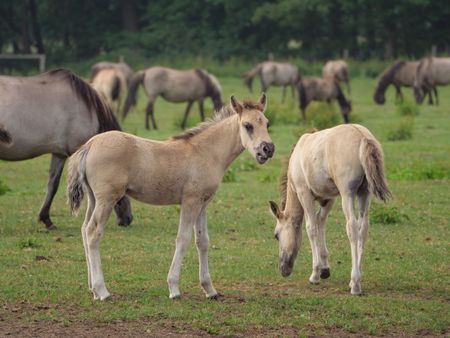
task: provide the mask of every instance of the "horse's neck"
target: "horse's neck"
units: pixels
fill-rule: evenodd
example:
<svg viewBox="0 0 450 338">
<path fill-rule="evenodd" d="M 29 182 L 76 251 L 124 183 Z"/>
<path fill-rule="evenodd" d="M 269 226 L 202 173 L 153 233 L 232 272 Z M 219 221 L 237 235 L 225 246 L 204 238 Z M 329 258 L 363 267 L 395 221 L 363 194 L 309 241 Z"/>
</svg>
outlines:
<svg viewBox="0 0 450 338">
<path fill-rule="evenodd" d="M 211 126 L 195 137 L 192 141 L 193 144 L 209 157 L 214 159 L 211 165 L 216 165 L 221 167 L 225 171 L 228 167 L 244 150 L 239 134 L 238 115 L 233 115 Z"/>
<path fill-rule="evenodd" d="M 299 225 L 302 221 L 304 212 L 299 200 L 296 192 L 292 186 L 289 178 L 288 177 L 286 196 L 286 202 L 284 210 L 285 215 L 290 221 L 291 219 L 292 224 Z"/>
</svg>

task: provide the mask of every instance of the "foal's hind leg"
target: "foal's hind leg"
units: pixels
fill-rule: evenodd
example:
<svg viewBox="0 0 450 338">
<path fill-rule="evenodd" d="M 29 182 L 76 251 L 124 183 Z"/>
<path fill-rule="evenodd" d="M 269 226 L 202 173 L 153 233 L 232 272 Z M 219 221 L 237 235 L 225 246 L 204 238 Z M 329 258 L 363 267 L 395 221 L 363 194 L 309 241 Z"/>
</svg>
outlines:
<svg viewBox="0 0 450 338">
<path fill-rule="evenodd" d="M 209 271 L 208 262 L 208 249 L 209 239 L 207 226 L 206 205 L 201 211 L 197 221 L 195 225 L 195 232 L 196 244 L 198 252 L 199 260 L 199 276 L 201 285 L 205 293 L 207 298 L 216 298 L 218 294 L 213 286 L 210 275 Z"/>
<path fill-rule="evenodd" d="M 369 217 L 370 197 L 370 193 L 366 190 L 367 191 L 358 192 L 359 212 L 359 217 L 358 221 L 359 225 L 358 242 L 358 263 L 361 269 L 362 263 L 362 258 L 364 250 L 365 242 L 367 241 L 369 224 Z"/>
<path fill-rule="evenodd" d="M 334 198 L 325 202 L 321 207 L 317 214 L 318 229 L 319 237 L 318 244 L 319 242 L 319 252 L 321 263 L 321 269 L 320 278 L 324 279 L 329 278 L 330 274 L 330 269 L 329 265 L 328 258 L 329 253 L 326 244 L 326 223 L 328 215 L 331 210 L 334 203 Z"/>
<path fill-rule="evenodd" d="M 346 226 L 347 233 L 350 243 L 351 247 L 352 263 L 351 280 L 349 285 L 351 289 L 351 293 L 355 295 L 361 294 L 361 287 L 360 282 L 361 278 L 361 274 L 359 262 L 358 246 L 359 230 L 358 222 L 355 215 L 354 199 L 354 195 L 349 192 L 342 194 L 342 207 L 347 221 Z"/>
<path fill-rule="evenodd" d="M 52 154 L 48 182 L 47 191 L 44 202 L 39 213 L 39 220 L 45 224 L 47 229 L 51 230 L 56 229 L 56 227 L 51 220 L 49 214 L 51 204 L 56 193 L 58 188 L 62 172 L 66 159 L 67 158 L 58 155 Z"/>
<path fill-rule="evenodd" d="M 193 227 L 199 216 L 202 207 L 198 201 L 183 201 L 180 214 L 180 220 L 176 242 L 176 248 L 168 276 L 167 280 L 170 292 L 169 297 L 173 299 L 180 297 L 179 285 L 180 271 L 185 252 L 191 239 Z"/>
<path fill-rule="evenodd" d="M 88 286 L 90 290 L 92 290 L 92 286 L 90 266 L 89 255 L 86 228 L 92 216 L 93 211 L 95 207 L 95 198 L 93 194 L 91 189 L 87 186 L 85 186 L 85 191 L 86 189 L 88 199 L 87 208 L 84 221 L 81 230 L 86 261 L 87 265 L 88 279 Z"/>
<path fill-rule="evenodd" d="M 115 201 L 113 200 L 109 200 L 101 201 L 97 198 L 96 204 L 91 218 L 86 227 L 86 239 L 89 259 L 92 291 L 95 299 L 103 300 L 109 297 L 110 295 L 105 285 L 104 278 L 101 265 L 101 261 L 99 248 L 101 239 L 103 235 L 105 225 L 112 211 Z"/>
<path fill-rule="evenodd" d="M 282 101 L 280 102 L 284 103 L 286 94 L 286 86 L 283 86 L 282 97 Z"/>
</svg>

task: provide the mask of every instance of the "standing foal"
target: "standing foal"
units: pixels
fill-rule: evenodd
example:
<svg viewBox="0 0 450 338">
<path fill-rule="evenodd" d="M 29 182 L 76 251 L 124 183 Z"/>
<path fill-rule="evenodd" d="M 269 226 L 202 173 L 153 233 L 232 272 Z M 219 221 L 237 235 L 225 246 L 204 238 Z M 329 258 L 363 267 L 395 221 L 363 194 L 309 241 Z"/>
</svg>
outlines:
<svg viewBox="0 0 450 338">
<path fill-rule="evenodd" d="M 99 247 L 104 228 L 114 204 L 124 196 L 129 196 L 146 203 L 160 205 L 181 204 L 180 220 L 175 252 L 168 276 L 170 298 L 176 298 L 180 296 L 178 283 L 182 261 L 194 228 L 199 256 L 199 273 L 201 285 L 209 298 L 217 298 L 217 293 L 212 284 L 208 267 L 208 236 L 206 218 L 206 208 L 216 192 L 225 171 L 238 155 L 247 149 L 261 165 L 274 155 L 274 146 L 268 134 L 268 119 L 263 115 L 266 105 L 266 97 L 263 93 L 258 102 L 247 102 L 239 103 L 232 95 L 231 100 L 231 108 L 225 107 L 211 120 L 167 141 L 153 141 L 121 132 L 108 132 L 91 139 L 72 156 L 69 163 L 68 194 L 72 210 L 78 209 L 85 193 L 88 197 L 88 206 L 84 223 L 81 229 L 88 268 L 88 284 L 96 299 L 105 299 L 110 295 L 105 286 L 100 258 Z"/>
</svg>

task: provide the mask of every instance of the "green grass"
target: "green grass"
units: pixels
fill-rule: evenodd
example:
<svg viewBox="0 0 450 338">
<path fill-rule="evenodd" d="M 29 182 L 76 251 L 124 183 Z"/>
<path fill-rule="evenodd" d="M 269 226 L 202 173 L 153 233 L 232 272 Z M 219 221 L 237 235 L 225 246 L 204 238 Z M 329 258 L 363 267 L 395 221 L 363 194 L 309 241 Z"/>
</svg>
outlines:
<svg viewBox="0 0 450 338">
<path fill-rule="evenodd" d="M 348 289 L 351 265 L 350 249 L 345 230 L 344 218 L 338 201 L 330 214 L 327 235 L 332 277 L 318 285 L 309 285 L 308 280 L 311 269 L 311 254 L 305 230 L 302 244 L 292 276 L 284 280 L 277 271 L 278 246 L 273 237 L 274 221 L 268 211 L 268 200 L 278 200 L 277 180 L 282 162 L 301 133 L 312 126 L 301 123 L 297 103 L 288 94 L 285 104 L 281 103 L 281 91 L 272 87 L 268 93 L 269 112 L 277 118 L 271 127 L 271 136 L 276 146 L 275 157 L 262 167 L 246 152 L 233 163 L 208 210 L 210 242 L 209 263 L 214 284 L 223 297 L 218 301 L 206 301 L 199 286 L 197 254 L 193 240 L 184 260 L 180 285 L 183 298 L 179 301 L 169 301 L 166 278 L 174 250 L 179 206 L 156 207 L 133 201 L 134 222 L 130 228 L 117 227 L 112 216 L 107 226 L 101 249 L 103 266 L 107 285 L 114 296 L 111 302 L 93 301 L 87 286 L 86 267 L 80 233 L 84 208 L 78 217 L 71 217 L 64 196 L 65 172 L 51 214 L 59 229 L 48 233 L 35 220 L 44 196 L 50 156 L 21 162 L 0 162 L 0 179 L 8 189 L 0 198 L 0 323 L 62 323 L 69 327 L 81 322 L 106 323 L 149 319 L 154 330 L 164 326 L 181 333 L 188 327 L 205 333 L 227 335 L 249 335 L 269 332 L 273 335 L 348 335 L 355 332 L 365 335 L 402 334 L 407 335 L 444 335 L 450 328 L 449 212 L 450 88 L 440 88 L 441 106 L 422 105 L 412 127 L 413 139 L 388 142 L 389 129 L 405 118 L 397 113 L 392 88 L 388 93 L 386 106 L 377 106 L 371 101 L 375 80 L 357 77 L 352 83 L 353 113 L 359 122 L 370 129 L 384 147 L 387 178 L 394 197 L 387 206 L 374 202 L 371 228 L 363 262 L 363 297 L 352 297 Z M 138 106 L 123 124 L 124 130 L 146 138 L 163 139 L 179 132 L 177 125 L 186 106 L 181 104 L 169 104 L 159 97 L 154 112 L 160 131 L 147 131 L 143 128 L 146 100 L 141 90 Z M 225 97 L 235 94 L 238 98 L 251 97 L 238 78 L 220 77 Z M 194 105 L 189 119 L 192 126 L 198 119 L 198 107 Z M 204 111 L 211 112 L 212 106 L 208 100 Z M 342 121 L 338 107 L 332 107 L 338 114 L 338 122 Z M 405 95 L 412 101 L 411 92 Z"/>
</svg>

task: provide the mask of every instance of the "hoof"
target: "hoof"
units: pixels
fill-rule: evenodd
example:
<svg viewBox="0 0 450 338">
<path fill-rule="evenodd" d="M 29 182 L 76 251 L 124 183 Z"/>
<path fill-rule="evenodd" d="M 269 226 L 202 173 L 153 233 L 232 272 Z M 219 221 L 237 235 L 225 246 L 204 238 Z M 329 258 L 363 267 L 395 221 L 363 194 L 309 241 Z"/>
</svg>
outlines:
<svg viewBox="0 0 450 338">
<path fill-rule="evenodd" d="M 177 295 L 170 295 L 169 298 L 173 300 L 177 300 L 181 299 L 181 295 L 179 294 L 175 294 Z"/>
<path fill-rule="evenodd" d="M 309 283 L 313 285 L 319 285 L 320 283 L 319 279 L 318 281 L 313 280 L 309 280 Z"/>
<path fill-rule="evenodd" d="M 206 296 L 208 300 L 218 300 L 220 296 L 219 295 L 217 292 L 216 294 L 212 295 L 209 296 L 209 295 Z"/>
<path fill-rule="evenodd" d="M 330 268 L 325 268 L 321 270 L 320 278 L 322 279 L 326 279 L 330 277 Z"/>
<path fill-rule="evenodd" d="M 52 225 L 46 226 L 46 229 L 51 231 L 52 230 L 56 230 L 57 228 L 58 227 L 54 224 L 50 224 Z"/>
</svg>

